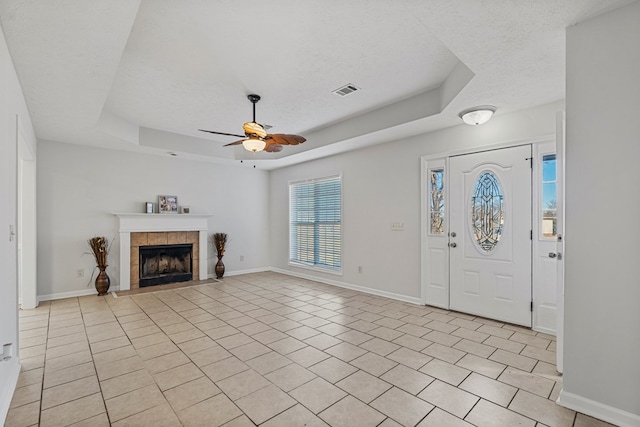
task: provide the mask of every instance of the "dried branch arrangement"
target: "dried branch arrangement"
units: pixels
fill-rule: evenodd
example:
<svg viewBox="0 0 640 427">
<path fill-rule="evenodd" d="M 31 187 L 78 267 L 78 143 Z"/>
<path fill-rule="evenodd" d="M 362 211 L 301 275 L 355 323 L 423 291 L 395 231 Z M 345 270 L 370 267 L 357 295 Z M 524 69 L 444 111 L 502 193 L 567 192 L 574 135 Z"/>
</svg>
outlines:
<svg viewBox="0 0 640 427">
<path fill-rule="evenodd" d="M 108 266 L 107 261 L 109 244 L 108 246 L 108 240 L 104 237 L 94 237 L 90 239 L 89 238 L 88 242 L 96 261 L 97 266 L 105 268 Z"/>
<path fill-rule="evenodd" d="M 218 257 L 222 257 L 224 255 L 227 242 L 227 234 L 225 233 L 214 233 L 213 236 L 213 240 L 214 248 L 216 249 L 217 255 Z"/>
</svg>

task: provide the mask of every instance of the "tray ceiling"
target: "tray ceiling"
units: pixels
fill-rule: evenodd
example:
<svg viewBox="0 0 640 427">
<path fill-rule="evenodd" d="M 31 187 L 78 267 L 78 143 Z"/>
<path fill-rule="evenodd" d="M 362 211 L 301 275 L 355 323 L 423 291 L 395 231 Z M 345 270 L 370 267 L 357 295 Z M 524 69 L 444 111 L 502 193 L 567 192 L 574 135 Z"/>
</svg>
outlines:
<svg viewBox="0 0 640 427">
<path fill-rule="evenodd" d="M 245 95 L 255 93 L 262 95 L 256 114 L 258 122 L 271 125 L 270 133 L 295 133 L 308 137 L 306 143 L 275 154 L 257 153 L 260 166 L 268 169 L 458 124 L 458 111 L 479 104 L 497 105 L 499 114 L 564 99 L 565 27 L 629 2 L 621 0 L 565 0 L 533 2 L 494 1 L 356 0 L 339 2 L 259 1 L 98 0 L 53 2 L 18 0 L 0 2 L 0 19 L 39 139 L 155 153 L 176 152 L 185 157 L 216 161 L 230 161 L 248 156 L 241 148 L 221 147 L 237 138 L 202 134 L 198 128 L 239 134 L 244 122 L 251 120 L 251 106 Z M 361 89 L 343 98 L 331 92 L 348 83 Z"/>
</svg>

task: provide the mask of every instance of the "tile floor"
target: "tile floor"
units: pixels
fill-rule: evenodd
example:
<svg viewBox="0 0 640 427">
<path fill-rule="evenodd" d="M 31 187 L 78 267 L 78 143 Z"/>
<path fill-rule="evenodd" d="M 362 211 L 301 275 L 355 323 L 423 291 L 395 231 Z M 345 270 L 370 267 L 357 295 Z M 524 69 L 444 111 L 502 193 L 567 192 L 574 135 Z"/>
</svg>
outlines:
<svg viewBox="0 0 640 427">
<path fill-rule="evenodd" d="M 36 309 L 20 311 L 20 336 L 23 367 L 6 422 L 6 426 L 57 425 L 94 426 L 290 426 L 603 426 L 607 424 L 554 404 L 563 380 L 554 369 L 556 343 L 553 337 L 512 325 L 430 307 L 422 307 L 274 273 L 261 273 L 226 278 L 223 282 L 128 296 L 84 297 L 46 302 Z"/>
</svg>

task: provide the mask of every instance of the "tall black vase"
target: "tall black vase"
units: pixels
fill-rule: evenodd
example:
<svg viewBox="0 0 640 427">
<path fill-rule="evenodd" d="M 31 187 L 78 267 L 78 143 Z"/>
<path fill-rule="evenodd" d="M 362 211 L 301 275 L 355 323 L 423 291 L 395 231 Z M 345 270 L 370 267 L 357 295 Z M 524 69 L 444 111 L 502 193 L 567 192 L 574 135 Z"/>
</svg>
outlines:
<svg viewBox="0 0 640 427">
<path fill-rule="evenodd" d="M 224 275 L 225 271 L 225 267 L 222 261 L 222 257 L 220 254 L 218 257 L 218 261 L 215 266 L 216 279 L 222 279 Z"/>
</svg>

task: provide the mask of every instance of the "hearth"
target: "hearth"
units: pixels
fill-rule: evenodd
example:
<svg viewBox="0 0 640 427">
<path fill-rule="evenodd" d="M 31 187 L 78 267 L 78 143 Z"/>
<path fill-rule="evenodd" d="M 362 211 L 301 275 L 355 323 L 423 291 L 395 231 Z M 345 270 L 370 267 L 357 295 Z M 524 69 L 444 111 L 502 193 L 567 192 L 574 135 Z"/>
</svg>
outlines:
<svg viewBox="0 0 640 427">
<path fill-rule="evenodd" d="M 193 279 L 193 244 L 173 244 L 167 245 L 139 246 L 139 286 L 143 287 L 171 283 L 189 281 Z"/>
</svg>

